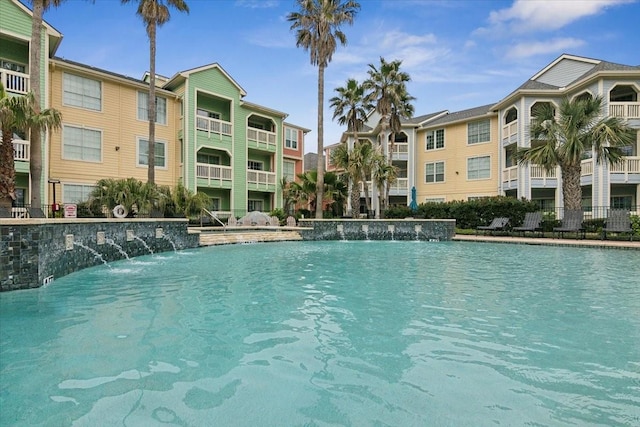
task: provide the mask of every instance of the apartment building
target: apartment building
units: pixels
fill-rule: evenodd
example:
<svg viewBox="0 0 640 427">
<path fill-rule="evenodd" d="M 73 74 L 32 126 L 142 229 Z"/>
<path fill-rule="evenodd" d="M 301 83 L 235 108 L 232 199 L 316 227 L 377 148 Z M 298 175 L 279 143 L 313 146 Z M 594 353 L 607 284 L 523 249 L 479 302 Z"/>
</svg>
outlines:
<svg viewBox="0 0 640 427">
<path fill-rule="evenodd" d="M 604 215 L 607 208 L 624 208 L 639 211 L 640 197 L 640 66 L 623 65 L 600 60 L 564 54 L 542 69 L 499 102 L 456 112 L 443 111 L 403 121 L 402 133 L 397 135 L 395 144 L 383 143 L 377 115 L 372 114 L 359 138 L 365 138 L 374 143 L 382 145 L 384 152 L 392 156 L 394 165 L 398 166 L 401 178 L 393 186 L 402 187 L 390 204 L 410 204 L 409 189 L 415 185 L 418 203 L 464 200 L 501 195 L 538 201 L 541 209 L 552 211 L 563 209 L 562 186 L 559 170 L 547 171 L 539 165 L 517 162 L 514 155 L 518 148 L 531 146 L 530 124 L 540 106 L 547 104 L 557 107 L 563 98 L 588 97 L 601 96 L 604 101 L 603 115 L 621 117 L 633 128 L 638 130 L 635 144 L 625 147 L 623 161 L 612 166 L 596 160 L 595 153 L 587 153 L 582 163 L 582 175 L 583 209 L 596 215 Z M 343 134 L 340 143 L 352 144 L 349 134 Z M 376 201 L 373 209 L 379 209 Z"/>
<path fill-rule="evenodd" d="M 170 77 L 156 76 L 156 104 L 157 108 L 155 146 L 156 184 L 173 186 L 180 182 L 189 190 L 203 192 L 210 198 L 212 210 L 239 216 L 253 210 L 268 211 L 282 206 L 282 190 L 279 184 L 282 176 L 292 180 L 304 170 L 304 140 L 309 129 L 287 122 L 287 113 L 246 101 L 246 92 L 217 62 L 196 68 L 180 71 Z M 14 143 L 18 193 L 17 210 L 29 201 L 29 191 L 40 191 L 46 203 L 75 203 L 86 200 L 100 178 L 135 178 L 146 182 L 148 158 L 148 73 L 138 79 L 54 56 L 63 35 L 45 22 L 43 34 L 43 56 L 41 78 L 43 90 L 42 108 L 53 107 L 62 112 L 63 129 L 43 135 L 43 186 L 39 189 L 30 189 L 29 167 L 29 135 L 15 135 Z M 31 30 L 31 11 L 17 0 L 0 0 L 0 79 L 11 96 L 21 96 L 29 92 L 29 57 Z"/>
</svg>

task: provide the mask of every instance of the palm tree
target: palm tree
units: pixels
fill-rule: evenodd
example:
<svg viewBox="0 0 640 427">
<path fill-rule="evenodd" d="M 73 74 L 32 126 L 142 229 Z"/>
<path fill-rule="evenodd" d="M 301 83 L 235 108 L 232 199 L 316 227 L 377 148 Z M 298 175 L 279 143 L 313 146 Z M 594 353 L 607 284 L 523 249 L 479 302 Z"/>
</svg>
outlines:
<svg viewBox="0 0 640 427">
<path fill-rule="evenodd" d="M 413 116 L 414 108 L 411 102 L 416 99 L 407 92 L 406 83 L 410 81 L 409 74 L 400 70 L 402 61 L 398 60 L 388 62 L 381 56 L 379 68 L 369 63 L 369 78 L 363 82 L 364 89 L 370 91 L 367 97 L 367 101 L 375 104 L 376 111 L 380 114 L 381 140 L 383 144 L 383 153 L 388 154 L 389 165 L 391 166 L 393 146 L 395 139 L 395 134 L 401 130 L 401 119 Z M 385 197 L 381 204 L 388 205 L 388 191 L 384 191 Z M 386 141 L 390 141 L 388 146 Z"/>
<path fill-rule="evenodd" d="M 581 209 L 582 191 L 580 183 L 581 173 L 581 161 L 585 158 L 585 154 L 593 152 L 597 162 L 605 161 L 611 164 L 618 162 L 623 155 L 621 147 L 635 144 L 636 132 L 621 119 L 616 117 L 603 116 L 603 98 L 577 98 L 573 100 L 566 98 L 561 101 L 557 116 L 553 107 L 547 103 L 538 110 L 531 126 L 531 147 L 520 149 L 517 153 L 520 163 L 529 162 L 540 165 L 548 171 L 552 171 L 559 165 L 561 173 L 564 209 Z"/>
<path fill-rule="evenodd" d="M 385 196 L 381 199 L 380 212 L 380 216 L 382 217 L 388 208 L 389 193 L 390 187 L 397 179 L 398 173 L 398 168 L 387 162 L 383 156 L 377 156 L 373 163 L 373 171 L 372 176 L 378 192 L 383 194 Z"/>
<path fill-rule="evenodd" d="M 10 208 L 12 200 L 15 200 L 15 170 L 13 144 L 13 133 L 17 131 L 24 132 L 30 129 L 37 129 L 39 133 L 48 129 L 57 129 L 61 128 L 62 118 L 61 113 L 54 109 L 39 110 L 34 94 L 30 92 L 23 96 L 8 96 L 0 84 L 0 126 L 2 130 L 2 143 L 0 149 L 0 204 Z M 38 191 L 34 185 L 31 191 Z M 31 145 L 37 144 L 35 141 L 31 141 Z M 35 208 L 41 205 L 31 205 Z"/>
<path fill-rule="evenodd" d="M 43 18 L 44 12 L 51 7 L 57 7 L 65 0 L 31 0 L 33 6 L 32 11 L 32 28 L 30 46 L 30 58 L 29 63 L 30 83 L 30 90 L 33 95 L 34 100 L 33 104 L 34 112 L 36 116 L 40 113 L 42 103 L 41 88 L 41 82 L 40 78 L 41 72 L 42 38 Z M 42 157 L 41 128 L 35 126 L 30 129 L 30 161 L 29 161 L 31 185 L 30 192 L 30 203 L 32 207 L 40 207 L 42 203 L 40 190 L 42 183 Z"/>
<path fill-rule="evenodd" d="M 330 99 L 330 104 L 334 111 L 333 118 L 341 125 L 347 125 L 347 132 L 353 134 L 354 146 L 358 143 L 358 133 L 362 128 L 367 118 L 367 113 L 371 110 L 372 105 L 365 101 L 364 88 L 354 79 L 348 79 L 345 86 L 334 89 L 339 94 Z M 359 184 L 361 181 L 361 170 L 357 169 L 355 159 L 350 150 L 348 144 L 343 144 L 331 153 L 333 162 L 336 166 L 345 170 L 349 178 L 350 184 L 352 215 L 353 218 L 358 218 L 360 207 L 360 193 Z"/>
<path fill-rule="evenodd" d="M 296 47 L 302 47 L 310 52 L 310 58 L 312 66 L 318 66 L 318 111 L 317 115 L 318 125 L 318 133 L 317 152 L 318 156 L 317 173 L 317 199 L 322 201 L 324 186 L 323 140 L 324 100 L 324 72 L 336 49 L 336 40 L 344 46 L 347 42 L 346 35 L 340 30 L 340 26 L 345 23 L 352 25 L 355 16 L 360 8 L 359 2 L 352 0 L 297 0 L 299 11 L 290 13 L 287 17 L 288 22 L 292 22 L 290 29 L 296 31 Z M 322 203 L 316 206 L 316 218 L 322 218 Z"/>
<path fill-rule="evenodd" d="M 148 110 L 149 127 L 148 144 L 148 183 L 155 184 L 155 132 L 156 110 L 156 95 L 155 97 L 156 81 L 155 63 L 156 55 L 156 34 L 157 28 L 169 21 L 170 17 L 169 7 L 172 7 L 182 12 L 189 12 L 188 6 L 184 0 L 120 0 L 124 4 L 134 1 L 138 1 L 137 15 L 141 17 L 145 25 L 150 45 L 150 56 Z"/>
<path fill-rule="evenodd" d="M 400 71 L 402 61 L 396 60 L 388 62 L 381 56 L 379 69 L 374 64 L 369 64 L 369 78 L 363 82 L 364 89 L 370 91 L 367 97 L 367 101 L 375 105 L 376 111 L 381 115 L 380 124 L 382 129 L 383 135 L 382 141 L 386 141 L 387 136 L 386 133 L 390 128 L 392 119 L 397 133 L 400 127 L 400 118 L 410 118 L 414 112 L 410 102 L 416 99 L 409 95 L 406 88 L 406 83 L 410 81 L 410 77 L 408 73 Z"/>
<path fill-rule="evenodd" d="M 365 203 L 368 216 L 371 211 L 371 199 L 369 195 L 368 179 L 372 177 L 374 166 L 381 156 L 379 148 L 375 148 L 369 141 L 359 141 L 354 147 L 352 151 L 352 159 L 354 168 L 361 171 L 361 180 L 363 184 L 363 189 L 365 196 Z"/>
</svg>

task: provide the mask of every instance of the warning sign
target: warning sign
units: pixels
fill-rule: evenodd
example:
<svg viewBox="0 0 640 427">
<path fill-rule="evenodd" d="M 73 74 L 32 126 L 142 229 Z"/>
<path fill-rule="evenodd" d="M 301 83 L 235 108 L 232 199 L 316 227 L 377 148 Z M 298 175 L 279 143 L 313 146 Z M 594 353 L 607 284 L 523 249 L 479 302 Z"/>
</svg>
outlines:
<svg viewBox="0 0 640 427">
<path fill-rule="evenodd" d="M 75 204 L 65 204 L 64 207 L 64 217 L 67 218 L 77 218 L 77 205 Z"/>
</svg>

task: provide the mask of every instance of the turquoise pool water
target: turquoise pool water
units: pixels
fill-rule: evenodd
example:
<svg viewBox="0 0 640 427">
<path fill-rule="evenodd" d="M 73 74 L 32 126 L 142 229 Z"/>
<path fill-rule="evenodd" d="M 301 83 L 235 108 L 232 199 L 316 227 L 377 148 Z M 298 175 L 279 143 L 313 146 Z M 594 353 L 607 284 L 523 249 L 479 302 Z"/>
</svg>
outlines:
<svg viewBox="0 0 640 427">
<path fill-rule="evenodd" d="M 640 253 L 628 251 L 449 242 L 359 242 L 301 242 L 215 247 L 143 257 L 91 268 L 57 280 L 46 288 L 0 294 L 0 425 L 91 426 L 115 425 L 138 426 L 542 426 L 640 426 Z"/>
</svg>

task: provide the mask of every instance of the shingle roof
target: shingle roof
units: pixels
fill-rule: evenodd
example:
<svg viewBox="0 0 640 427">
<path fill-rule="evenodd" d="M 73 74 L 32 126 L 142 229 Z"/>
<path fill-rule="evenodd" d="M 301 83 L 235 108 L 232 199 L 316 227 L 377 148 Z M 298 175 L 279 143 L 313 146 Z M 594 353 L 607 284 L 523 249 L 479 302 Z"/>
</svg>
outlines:
<svg viewBox="0 0 640 427">
<path fill-rule="evenodd" d="M 67 63 L 67 64 L 83 68 L 115 77 L 131 81 L 131 82 L 148 86 L 148 82 L 146 82 L 140 79 L 128 76 L 110 71 L 81 63 L 56 56 L 52 58 L 56 61 Z"/>
<path fill-rule="evenodd" d="M 442 110 L 440 111 L 424 115 L 413 117 L 409 119 L 405 119 L 401 120 L 402 125 L 403 124 L 414 124 L 418 125 L 436 116 L 445 112 L 446 112 L 446 110 Z"/>
<path fill-rule="evenodd" d="M 482 106 L 460 111 L 447 114 L 446 115 L 425 124 L 425 126 L 431 127 L 435 125 L 439 125 L 468 119 L 476 117 L 480 117 L 485 115 L 491 112 L 491 107 L 495 104 L 488 104 L 483 106 Z"/>
</svg>

